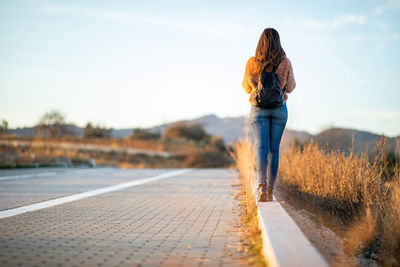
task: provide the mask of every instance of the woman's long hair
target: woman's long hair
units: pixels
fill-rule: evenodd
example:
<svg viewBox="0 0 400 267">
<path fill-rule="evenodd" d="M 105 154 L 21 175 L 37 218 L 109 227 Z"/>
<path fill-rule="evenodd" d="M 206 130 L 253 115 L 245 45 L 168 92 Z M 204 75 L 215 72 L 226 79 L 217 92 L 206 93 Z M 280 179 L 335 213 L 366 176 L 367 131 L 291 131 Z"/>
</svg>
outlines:
<svg viewBox="0 0 400 267">
<path fill-rule="evenodd" d="M 268 65 L 276 66 L 283 60 L 287 57 L 281 45 L 279 34 L 275 29 L 271 28 L 266 28 L 263 32 L 259 40 L 256 51 L 255 56 L 255 70 L 256 74 L 260 74 L 265 66 Z"/>
</svg>

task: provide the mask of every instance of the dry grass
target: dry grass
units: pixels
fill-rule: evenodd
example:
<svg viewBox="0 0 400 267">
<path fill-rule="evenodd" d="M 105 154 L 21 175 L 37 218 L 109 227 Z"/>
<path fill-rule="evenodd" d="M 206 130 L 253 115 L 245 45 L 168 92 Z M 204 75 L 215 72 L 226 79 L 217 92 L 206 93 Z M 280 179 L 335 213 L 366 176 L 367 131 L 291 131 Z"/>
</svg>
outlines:
<svg viewBox="0 0 400 267">
<path fill-rule="evenodd" d="M 12 138 L 1 137 L 1 141 L 5 140 L 7 144 L 0 144 L 0 168 L 31 166 L 37 165 L 44 166 L 52 166 L 57 159 L 62 158 L 68 158 L 74 163 L 86 163 L 92 158 L 96 160 L 97 165 L 108 165 L 117 166 L 125 168 L 174 168 L 193 167 L 197 168 L 216 167 L 229 167 L 234 163 L 227 151 L 219 149 L 216 145 L 210 144 L 205 145 L 197 143 L 193 141 L 177 140 L 134 140 L 130 138 L 88 139 L 68 137 L 64 138 L 44 138 L 46 139 L 14 137 Z M 139 153 L 134 155 L 123 150 L 131 148 L 140 149 L 162 152 L 169 152 L 172 156 L 167 158 Z M 113 149 L 111 151 L 102 151 L 100 148 L 96 150 L 74 145 L 94 145 Z M 64 147 L 59 145 L 69 145 L 69 147 Z"/>
<path fill-rule="evenodd" d="M 389 184 L 384 184 L 382 178 L 388 172 L 382 166 L 382 160 L 385 154 L 381 153 L 379 158 L 370 161 L 365 157 L 356 155 L 353 153 L 347 154 L 338 150 L 329 152 L 325 151 L 312 142 L 301 149 L 293 146 L 290 150 L 284 152 L 280 159 L 280 173 L 282 177 L 282 181 L 297 187 L 300 191 L 321 197 L 346 202 L 357 205 L 361 203 L 365 205 L 372 205 L 377 203 L 383 196 L 387 196 L 389 189 Z"/>
<path fill-rule="evenodd" d="M 245 226 L 245 237 L 249 243 L 249 253 L 255 258 L 250 264 L 257 266 L 266 266 L 265 260 L 262 254 L 262 241 L 261 232 L 258 226 L 257 207 L 252 188 L 255 178 L 254 170 L 255 164 L 255 159 L 254 148 L 250 145 L 251 143 L 249 137 L 247 137 L 242 140 L 234 144 L 232 156 L 236 163 L 238 171 L 239 169 L 241 180 L 241 194 L 242 220 Z"/>
<path fill-rule="evenodd" d="M 330 210 L 334 216 L 340 217 L 348 226 L 347 234 L 344 238 L 348 252 L 374 259 L 378 258 L 379 262 L 385 265 L 400 264 L 400 169 L 398 164 L 390 165 L 384 152 L 385 140 L 384 137 L 378 145 L 380 152 L 376 158 L 370 159 L 363 155 L 338 151 L 326 151 L 313 142 L 300 147 L 293 146 L 288 150 L 283 152 L 280 158 L 279 183 L 282 188 L 303 196 L 320 208 Z M 246 189 L 246 198 L 254 200 L 253 192 L 248 187 L 249 180 L 253 179 L 254 157 L 253 148 L 250 140 L 245 140 L 235 145 L 235 158 Z M 251 213 L 254 205 L 252 201 L 247 212 Z"/>
<path fill-rule="evenodd" d="M 357 155 L 351 152 L 347 154 L 339 151 L 326 152 L 314 143 L 307 144 L 303 149 L 293 147 L 282 155 L 280 165 L 280 181 L 286 186 L 315 197 L 316 202 L 335 211 L 345 219 L 353 218 L 346 237 L 348 250 L 356 254 L 363 252 L 365 256 L 374 258 L 377 254 L 383 263 L 392 263 L 397 260 L 400 265 L 400 171 L 398 163 L 391 166 L 387 159 L 387 155 L 384 151 L 386 141 L 383 137 L 377 145 L 380 151 L 379 155 L 371 160 L 364 155 Z"/>
<path fill-rule="evenodd" d="M 17 141 L 42 142 L 65 142 L 75 144 L 100 145 L 105 146 L 110 146 L 114 148 L 124 148 L 122 149 L 131 148 L 146 149 L 156 151 L 165 151 L 170 152 L 176 154 L 180 154 L 195 153 L 201 150 L 193 141 L 169 140 L 165 140 L 161 139 L 157 140 L 148 140 L 132 139 L 131 137 L 117 138 L 111 138 L 107 139 L 101 138 L 93 138 L 87 139 L 80 137 L 71 137 L 49 138 L 37 138 L 24 137 L 9 135 L 11 136 L 0 136 L 0 140 Z"/>
</svg>

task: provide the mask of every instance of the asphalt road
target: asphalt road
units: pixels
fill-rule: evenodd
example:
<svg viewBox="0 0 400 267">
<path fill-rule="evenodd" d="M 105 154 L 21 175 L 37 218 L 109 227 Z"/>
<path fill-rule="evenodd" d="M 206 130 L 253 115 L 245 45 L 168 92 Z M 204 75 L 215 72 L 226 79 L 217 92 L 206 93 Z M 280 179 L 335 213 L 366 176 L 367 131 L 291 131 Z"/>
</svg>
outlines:
<svg viewBox="0 0 400 267">
<path fill-rule="evenodd" d="M 157 169 L 127 170 L 112 168 L 76 169 L 63 169 L 49 168 L 40 169 L 0 170 L 0 266 L 203 266 L 242 266 L 247 257 L 241 250 L 239 215 L 238 204 L 234 197 L 238 182 L 238 175 L 236 171 L 224 169 L 192 170 L 175 170 Z"/>
<path fill-rule="evenodd" d="M 34 169 L 0 170 L 0 210 L 8 209 L 31 204 L 61 197 L 118 184 L 138 179 L 142 179 L 158 175 L 167 172 L 167 170 L 158 169 L 128 170 L 112 168 L 37 168 Z"/>
</svg>

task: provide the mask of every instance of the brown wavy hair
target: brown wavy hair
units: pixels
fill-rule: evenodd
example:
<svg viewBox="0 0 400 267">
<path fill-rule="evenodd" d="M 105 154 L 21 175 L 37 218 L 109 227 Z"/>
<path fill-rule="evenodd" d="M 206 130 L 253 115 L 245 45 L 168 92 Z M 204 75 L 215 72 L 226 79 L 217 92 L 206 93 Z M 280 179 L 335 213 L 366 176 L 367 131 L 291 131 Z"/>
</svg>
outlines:
<svg viewBox="0 0 400 267">
<path fill-rule="evenodd" d="M 259 75 L 264 67 L 268 65 L 276 66 L 286 58 L 286 55 L 281 45 L 279 34 L 275 29 L 271 28 L 266 28 L 261 35 L 256 49 L 255 58 L 255 73 Z"/>
</svg>

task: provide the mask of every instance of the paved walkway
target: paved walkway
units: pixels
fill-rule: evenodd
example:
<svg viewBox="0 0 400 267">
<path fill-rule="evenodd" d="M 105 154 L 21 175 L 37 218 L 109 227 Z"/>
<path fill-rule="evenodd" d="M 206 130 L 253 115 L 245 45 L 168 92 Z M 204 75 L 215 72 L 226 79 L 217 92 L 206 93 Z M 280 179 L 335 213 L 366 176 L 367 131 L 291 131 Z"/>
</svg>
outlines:
<svg viewBox="0 0 400 267">
<path fill-rule="evenodd" d="M 0 220 L 0 266 L 210 266 L 242 266 L 240 259 L 247 256 L 242 252 L 238 252 L 240 241 L 238 229 L 238 221 L 239 211 L 233 198 L 236 187 L 231 186 L 238 183 L 238 173 L 231 170 L 194 170 L 189 173 L 68 203 L 3 219 Z"/>
</svg>

